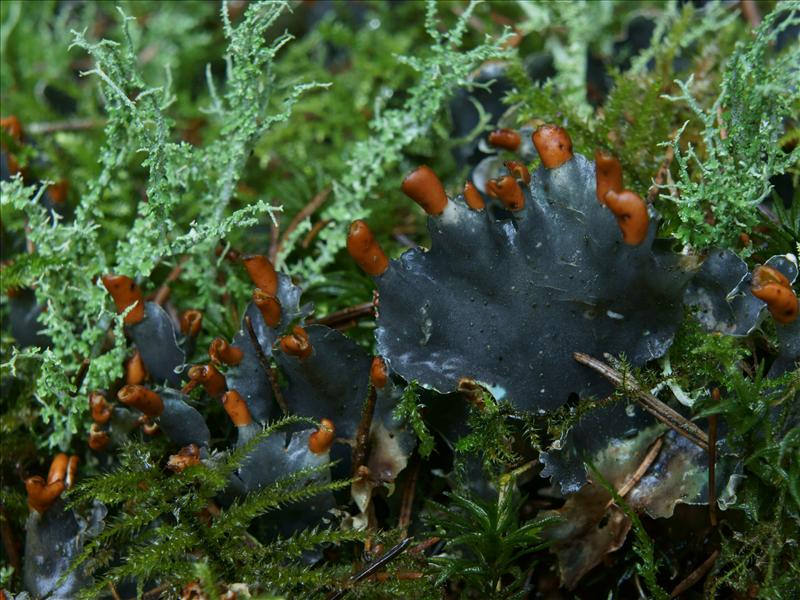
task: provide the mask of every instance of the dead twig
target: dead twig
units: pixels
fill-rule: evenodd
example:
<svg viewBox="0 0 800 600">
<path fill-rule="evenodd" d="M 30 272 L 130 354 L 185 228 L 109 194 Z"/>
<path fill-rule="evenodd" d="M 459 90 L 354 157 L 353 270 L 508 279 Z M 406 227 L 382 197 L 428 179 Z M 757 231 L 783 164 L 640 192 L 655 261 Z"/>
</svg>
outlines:
<svg viewBox="0 0 800 600">
<path fill-rule="evenodd" d="M 660 166 L 653 181 L 653 185 L 648 189 L 647 200 L 647 204 L 652 204 L 655 200 L 661 187 L 666 179 L 670 169 L 671 164 L 674 158 L 674 151 L 672 146 L 667 146 L 665 154 L 665 157 Z"/>
<path fill-rule="evenodd" d="M 742 15 L 753 29 L 757 28 L 761 22 L 761 15 L 758 7 L 758 3 L 754 0 L 740 0 L 739 4 Z"/>
<path fill-rule="evenodd" d="M 276 248 L 276 257 L 287 243 L 290 236 L 305 219 L 309 217 L 326 201 L 329 196 L 331 191 L 331 187 L 327 186 L 319 192 L 295 215 L 281 235 Z"/>
<path fill-rule="evenodd" d="M 626 480 L 617 492 L 620 498 L 624 498 L 636 485 L 644 475 L 657 457 L 663 445 L 663 436 L 659 436 L 653 443 L 645 456 L 637 468 Z M 614 502 L 613 498 L 608 501 L 606 507 L 606 511 Z"/>
<path fill-rule="evenodd" d="M 281 215 L 280 213 L 273 219 L 271 219 L 271 223 L 270 244 L 267 255 L 271 263 L 275 266 L 278 252 L 278 246 L 280 242 L 280 219 Z M 272 206 L 276 206 L 273 201 Z"/>
<path fill-rule="evenodd" d="M 74 386 L 74 390 L 68 394 L 72 397 L 76 397 L 79 393 L 85 379 L 88 373 L 89 367 L 91 362 L 89 358 L 84 358 L 75 377 Z"/>
<path fill-rule="evenodd" d="M 717 523 L 716 506 L 716 481 L 715 474 L 717 430 L 717 414 L 709 415 L 709 438 L 708 461 L 708 495 L 709 517 L 712 527 L 716 527 Z M 720 398 L 720 389 L 715 387 L 712 391 L 712 398 L 718 405 Z"/>
<path fill-rule="evenodd" d="M 328 219 L 322 219 L 314 224 L 311 229 L 306 235 L 302 241 L 301 245 L 304 249 L 308 248 L 313 240 L 323 228 L 327 226 L 331 221 Z"/>
<path fill-rule="evenodd" d="M 0 506 L 0 535 L 5 553 L 9 564 L 14 570 L 14 574 L 19 574 L 21 566 L 20 557 L 17 549 L 16 542 L 10 522 L 4 508 Z"/>
<path fill-rule="evenodd" d="M 114 600 L 121 600 L 121 598 L 114 585 L 113 582 L 109 581 L 107 585 L 112 596 Z"/>
<path fill-rule="evenodd" d="M 413 459 L 414 463 L 410 470 L 409 477 L 406 483 L 404 490 L 398 522 L 398 527 L 401 531 L 404 538 L 408 536 L 408 529 L 411 519 L 413 504 L 415 496 L 415 491 L 421 464 L 420 456 L 416 452 Z"/>
<path fill-rule="evenodd" d="M 375 408 L 377 393 L 375 387 L 370 385 L 369 395 L 362 411 L 362 417 L 356 433 L 356 444 L 353 451 L 352 457 L 353 473 L 355 474 L 361 466 L 365 464 L 370 430 Z"/>
<path fill-rule="evenodd" d="M 106 123 L 106 119 L 100 119 L 89 118 L 85 119 L 81 119 L 46 122 L 37 122 L 31 123 L 25 127 L 25 131 L 31 135 L 46 134 L 64 131 L 78 131 L 91 129 L 104 126 Z"/>
<path fill-rule="evenodd" d="M 703 578 L 712 567 L 720 554 L 719 550 L 715 550 L 705 561 L 674 588 L 670 595 L 670 598 L 675 598 L 686 591 Z"/>
<path fill-rule="evenodd" d="M 162 306 L 170 296 L 170 289 L 169 285 L 173 282 L 178 279 L 183 269 L 183 264 L 188 260 L 189 256 L 185 255 L 180 258 L 177 263 L 172 269 L 156 292 L 153 296 L 153 302 Z"/>
<path fill-rule="evenodd" d="M 605 363 L 586 354 L 574 351 L 573 357 L 576 361 L 591 368 L 603 376 L 617 387 L 629 394 L 645 409 L 657 419 L 704 450 L 709 451 L 709 440 L 705 432 L 692 422 L 645 390 L 640 388 L 633 378 L 618 371 Z"/>
<path fill-rule="evenodd" d="M 371 315 L 373 312 L 373 302 L 366 302 L 348 307 L 325 316 L 318 319 L 309 319 L 306 323 L 324 325 L 335 328 L 339 325 L 346 324 L 352 321 Z"/>
<path fill-rule="evenodd" d="M 259 361 L 269 381 L 276 400 L 285 415 L 289 415 L 289 409 L 280 389 L 275 372 L 273 370 L 269 360 L 264 351 L 259 341 L 255 332 L 249 314 L 244 317 L 245 326 Z"/>
</svg>

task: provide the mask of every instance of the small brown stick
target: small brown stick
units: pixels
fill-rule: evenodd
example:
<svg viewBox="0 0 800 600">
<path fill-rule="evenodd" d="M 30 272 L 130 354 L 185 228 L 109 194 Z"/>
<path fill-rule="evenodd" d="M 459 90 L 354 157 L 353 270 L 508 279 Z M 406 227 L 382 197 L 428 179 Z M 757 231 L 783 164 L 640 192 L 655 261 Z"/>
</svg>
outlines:
<svg viewBox="0 0 800 600">
<path fill-rule="evenodd" d="M 74 390 L 68 394 L 72 397 L 76 397 L 79 393 L 85 379 L 88 373 L 89 367 L 91 362 L 89 358 L 84 358 L 75 377 Z"/>
<path fill-rule="evenodd" d="M 441 538 L 435 536 L 425 540 L 419 544 L 410 549 L 408 553 L 411 554 L 418 554 L 423 552 L 441 541 Z"/>
<path fill-rule="evenodd" d="M 401 530 L 403 539 L 408 536 L 408 528 L 410 524 L 415 493 L 421 462 L 418 454 L 415 453 L 413 459 L 414 463 L 410 471 L 408 480 L 407 480 L 403 495 L 398 523 L 398 528 Z"/>
<path fill-rule="evenodd" d="M 107 585 L 112 596 L 114 600 L 122 600 L 113 583 L 113 582 L 109 581 Z"/>
<path fill-rule="evenodd" d="M 717 426 L 717 414 L 708 416 L 709 428 L 708 473 L 708 495 L 709 517 L 712 527 L 717 527 L 716 500 L 716 482 L 715 478 L 716 456 Z M 720 389 L 715 387 L 712 391 L 712 398 L 718 405 L 720 398 Z"/>
<path fill-rule="evenodd" d="M 87 119 L 82 119 L 47 122 L 35 122 L 30 124 L 25 127 L 25 131 L 33 135 L 54 133 L 64 131 L 78 131 L 91 129 L 103 126 L 107 123 L 105 119 L 97 119 L 89 118 Z"/>
<path fill-rule="evenodd" d="M 277 245 L 276 252 L 276 257 L 287 243 L 289 237 L 305 219 L 312 215 L 327 199 L 331 191 L 331 187 L 327 186 L 315 195 L 293 218 L 287 227 L 283 232 Z"/>
<path fill-rule="evenodd" d="M 160 596 L 163 592 L 167 590 L 170 586 L 169 584 L 162 584 L 147 591 L 142 594 L 141 598 L 146 600 L 148 598 L 155 598 Z M 136 597 L 134 597 L 129 600 L 136 600 Z"/>
<path fill-rule="evenodd" d="M 686 591 L 703 578 L 712 567 L 720 554 L 719 550 L 715 550 L 705 561 L 674 588 L 670 595 L 670 598 L 675 598 Z"/>
<path fill-rule="evenodd" d="M 309 319 L 306 323 L 325 325 L 334 328 L 338 325 L 345 324 L 349 322 L 373 314 L 373 302 L 367 302 L 348 307 L 325 316 L 318 319 Z"/>
<path fill-rule="evenodd" d="M 355 474 L 361 466 L 365 464 L 370 431 L 372 421 L 377 397 L 377 391 L 371 384 L 368 396 L 362 412 L 362 417 L 357 430 L 356 437 L 356 444 L 352 455 L 353 473 Z"/>
<path fill-rule="evenodd" d="M 657 457 L 663 444 L 663 436 L 659 436 L 651 446 L 644 458 L 635 471 L 630 475 L 617 492 L 620 498 L 624 498 L 636 485 L 644 475 Z M 606 506 L 606 511 L 615 501 L 611 497 Z"/>
<path fill-rule="evenodd" d="M 717 123 L 720 128 L 720 136 L 721 140 L 726 140 L 728 137 L 727 127 L 726 129 L 723 125 L 723 111 L 721 106 L 717 106 Z"/>
<path fill-rule="evenodd" d="M 757 28 L 761 22 L 761 17 L 757 2 L 754 0 L 740 0 L 740 9 L 742 15 L 753 29 Z"/>
<path fill-rule="evenodd" d="M 263 350 L 255 332 L 249 314 L 244 317 L 245 325 L 260 364 L 266 375 L 272 388 L 276 401 L 279 405 L 285 415 L 289 414 L 288 406 L 282 394 L 276 377 L 269 360 Z"/>
<path fill-rule="evenodd" d="M 159 305 L 163 305 L 169 297 L 170 291 L 169 284 L 178 279 L 183 269 L 183 264 L 188 260 L 189 256 L 185 255 L 180 258 L 177 263 L 172 269 L 156 292 L 153 296 L 153 302 Z"/>
<path fill-rule="evenodd" d="M 649 188 L 647 198 L 647 203 L 652 204 L 655 200 L 658 194 L 660 187 L 664 182 L 669 172 L 670 167 L 674 157 L 674 151 L 672 146 L 668 146 L 665 153 L 665 157 L 660 166 L 653 181 L 653 185 Z"/>
<path fill-rule="evenodd" d="M 0 506 L 0 535 L 5 553 L 8 559 L 8 563 L 13 569 L 13 574 L 19 574 L 21 566 L 20 559 L 12 529 L 7 514 L 2 506 Z"/>
<path fill-rule="evenodd" d="M 309 247 L 314 238 L 318 235 L 320 231 L 330 223 L 330 219 L 322 219 L 313 225 L 311 229 L 306 235 L 302 241 L 301 245 L 305 250 Z"/>
<path fill-rule="evenodd" d="M 648 392 L 640 388 L 632 378 L 621 373 L 603 362 L 583 353 L 574 352 L 573 357 L 576 361 L 589 367 L 596 371 L 607 379 L 617 387 L 630 394 L 640 405 L 657 419 L 704 450 L 708 451 L 709 447 L 708 437 L 703 430 Z"/>
<path fill-rule="evenodd" d="M 271 224 L 270 243 L 267 255 L 270 261 L 274 266 L 276 263 L 278 247 L 280 240 L 280 220 L 282 213 L 280 213 L 273 219 L 271 219 Z M 274 201 L 271 206 L 276 206 Z"/>
</svg>

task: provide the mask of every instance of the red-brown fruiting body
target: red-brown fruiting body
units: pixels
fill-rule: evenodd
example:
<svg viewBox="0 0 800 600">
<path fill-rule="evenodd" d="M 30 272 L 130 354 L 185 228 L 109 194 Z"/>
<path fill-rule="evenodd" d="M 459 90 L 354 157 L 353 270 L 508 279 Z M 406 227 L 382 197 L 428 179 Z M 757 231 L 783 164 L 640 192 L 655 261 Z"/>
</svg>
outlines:
<svg viewBox="0 0 800 600">
<path fill-rule="evenodd" d="M 265 322 L 270 327 L 276 327 L 280 323 L 281 317 L 281 306 L 278 299 L 259 288 L 255 288 L 252 294 L 252 299 L 254 303 L 260 311 Z"/>
<path fill-rule="evenodd" d="M 59 481 L 65 481 L 70 458 L 64 453 L 58 453 L 53 459 L 48 473 L 47 482 L 49 484 Z"/>
<path fill-rule="evenodd" d="M 485 207 L 485 203 L 478 189 L 468 180 L 465 184 L 463 193 L 465 202 L 470 209 L 475 210 L 483 210 Z"/>
<path fill-rule="evenodd" d="M 770 313 L 777 322 L 784 325 L 794 322 L 798 315 L 798 299 L 787 278 L 778 270 L 762 264 L 753 271 L 751 291 L 754 296 L 765 302 Z"/>
<path fill-rule="evenodd" d="M 610 189 L 604 196 L 605 204 L 615 216 L 622 233 L 624 243 L 631 245 L 637 245 L 643 242 L 647 235 L 649 224 L 649 217 L 646 204 L 638 194 L 629 190 L 624 190 L 618 193 Z"/>
<path fill-rule="evenodd" d="M 347 249 L 351 256 L 366 273 L 372 276 L 378 276 L 384 273 L 388 268 L 389 264 L 388 259 L 381 248 L 376 241 L 372 233 L 366 223 L 361 220 L 356 220 L 350 226 L 347 241 Z"/>
<path fill-rule="evenodd" d="M 124 404 L 134 407 L 146 415 L 151 418 L 157 417 L 162 413 L 164 408 L 163 401 L 157 393 L 140 385 L 126 385 L 117 392 L 118 399 Z"/>
<path fill-rule="evenodd" d="M 110 442 L 110 437 L 107 431 L 99 429 L 97 423 L 93 423 L 90 429 L 88 443 L 90 448 L 95 451 L 102 451 L 107 447 Z"/>
<path fill-rule="evenodd" d="M 225 378 L 216 368 L 212 363 L 205 365 L 195 365 L 190 367 L 187 374 L 190 380 L 188 385 L 195 384 L 201 384 L 209 395 L 215 398 L 219 399 L 226 390 L 227 386 Z"/>
<path fill-rule="evenodd" d="M 114 300 L 118 313 L 122 313 L 130 306 L 136 304 L 133 308 L 124 318 L 124 325 L 133 325 L 143 320 L 145 316 L 145 312 L 143 296 L 141 291 L 137 284 L 129 277 L 121 275 L 106 275 L 102 277 L 102 281 L 107 290 Z"/>
<path fill-rule="evenodd" d="M 73 456 L 71 460 L 66 454 L 60 453 L 54 457 L 49 470 L 47 480 L 39 476 L 30 477 L 25 480 L 25 484 L 28 498 L 28 506 L 42 515 L 58 498 L 68 484 L 72 485 L 77 467 L 77 456 Z"/>
<path fill-rule="evenodd" d="M 88 397 L 92 421 L 98 424 L 104 424 L 108 422 L 112 416 L 113 408 L 108 402 L 104 394 L 99 391 L 91 391 Z"/>
<path fill-rule="evenodd" d="M 301 360 L 305 360 L 311 354 L 313 349 L 309 341 L 306 331 L 302 327 L 294 326 L 292 334 L 285 336 L 280 339 L 280 347 L 283 352 L 289 355 L 297 357 Z"/>
<path fill-rule="evenodd" d="M 253 421 L 250 411 L 245 401 L 238 391 L 234 390 L 228 390 L 222 397 L 222 403 L 226 412 L 235 426 L 239 427 L 251 424 Z"/>
<path fill-rule="evenodd" d="M 22 142 L 23 133 L 21 123 L 15 115 L 11 115 L 0 119 L 0 128 L 4 130 L 11 138 L 15 140 L 18 144 Z M 21 172 L 21 166 L 16 156 L 9 151 L 6 156 L 6 162 L 10 174 L 14 175 Z M 5 151 L 7 149 L 4 143 L 2 146 Z"/>
<path fill-rule="evenodd" d="M 52 201 L 57 204 L 61 204 L 66 201 L 69 189 L 69 183 L 66 179 L 62 179 L 48 187 L 48 193 Z"/>
<path fill-rule="evenodd" d="M 530 172 L 524 163 L 517 161 L 510 160 L 505 162 L 505 167 L 507 168 L 511 175 L 522 181 L 526 185 L 530 184 L 531 178 Z"/>
<path fill-rule="evenodd" d="M 334 441 L 335 437 L 335 427 L 333 422 L 327 418 L 323 418 L 320 422 L 320 426 L 318 430 L 310 435 L 308 443 L 309 449 L 315 454 L 321 454 L 328 452 Z"/>
<path fill-rule="evenodd" d="M 224 338 L 218 337 L 211 341 L 208 353 L 211 359 L 217 363 L 231 366 L 235 366 L 239 364 L 243 357 L 243 353 L 241 349 L 230 345 Z"/>
<path fill-rule="evenodd" d="M 65 482 L 61 480 L 48 484 L 41 476 L 34 476 L 26 479 L 25 483 L 29 508 L 42 515 L 58 498 L 65 488 Z"/>
<path fill-rule="evenodd" d="M 502 128 L 491 132 L 488 137 L 488 141 L 490 145 L 508 150 L 513 152 L 517 151 L 521 143 L 521 136 L 517 131 L 506 128 Z"/>
<path fill-rule="evenodd" d="M 179 454 L 171 455 L 168 460 L 167 468 L 178 473 L 182 472 L 188 467 L 200 464 L 200 449 L 198 445 L 192 443 L 180 449 Z"/>
<path fill-rule="evenodd" d="M 623 180 L 621 164 L 617 158 L 610 154 L 597 149 L 595 152 L 596 172 L 596 195 L 598 200 L 601 204 L 605 204 L 605 196 L 608 191 L 613 191 L 618 193 L 623 190 Z"/>
<path fill-rule="evenodd" d="M 132 357 L 126 362 L 125 369 L 126 375 L 125 380 L 127 385 L 138 385 L 143 383 L 147 379 L 148 374 L 140 353 L 137 349 Z"/>
<path fill-rule="evenodd" d="M 8 135 L 18 142 L 22 141 L 23 132 L 21 123 L 15 115 L 10 115 L 7 117 L 0 118 L 0 128 L 6 131 Z"/>
<path fill-rule="evenodd" d="M 422 165 L 417 168 L 407 175 L 403 181 L 401 187 L 402 191 L 410 198 L 419 204 L 428 215 L 439 216 L 444 210 L 448 201 L 443 185 L 437 176 L 428 166 Z"/>
<path fill-rule="evenodd" d="M 248 255 L 242 257 L 242 261 L 255 287 L 259 288 L 265 293 L 271 296 L 276 296 L 278 289 L 278 276 L 272 263 L 263 255 Z"/>
<path fill-rule="evenodd" d="M 371 381 L 375 388 L 380 389 L 384 388 L 388 381 L 388 371 L 385 362 L 381 356 L 374 357 L 371 365 L 370 376 Z"/>
<path fill-rule="evenodd" d="M 183 334 L 189 337 L 194 338 L 198 336 L 202 326 L 203 314 L 201 311 L 194 309 L 187 309 L 181 313 L 179 320 L 180 329 Z"/>
<path fill-rule="evenodd" d="M 525 204 L 525 198 L 522 190 L 514 177 L 510 175 L 506 175 L 495 180 L 489 180 L 487 184 L 487 192 L 492 196 L 499 198 L 505 207 L 511 211 L 518 211 L 524 208 Z"/>
<path fill-rule="evenodd" d="M 558 167 L 573 158 L 572 142 L 566 130 L 555 125 L 542 125 L 533 133 L 532 138 L 534 144 L 544 166 L 549 169 L 553 169 Z"/>
</svg>

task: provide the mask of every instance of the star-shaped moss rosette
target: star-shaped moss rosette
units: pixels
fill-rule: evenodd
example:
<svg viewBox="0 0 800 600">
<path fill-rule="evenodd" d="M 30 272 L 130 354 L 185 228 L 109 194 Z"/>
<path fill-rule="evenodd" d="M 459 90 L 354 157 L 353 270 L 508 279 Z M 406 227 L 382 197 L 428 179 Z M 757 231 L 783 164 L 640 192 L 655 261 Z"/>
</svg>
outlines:
<svg viewBox="0 0 800 600">
<path fill-rule="evenodd" d="M 797 367 L 797 362 L 800 358 L 800 320 L 798 316 L 800 305 L 793 285 L 798 279 L 798 267 L 797 256 L 790 254 L 773 256 L 750 272 L 745 262 L 733 252 L 725 250 L 717 250 L 710 253 L 686 291 L 685 302 L 694 307 L 696 316 L 701 324 L 708 330 L 728 335 L 745 336 L 755 331 L 763 320 L 769 316 L 775 323 L 780 351 L 769 372 L 769 376 L 776 377 Z"/>
<path fill-rule="evenodd" d="M 448 199 L 440 180 L 425 166 L 413 171 L 403 182 L 403 191 L 427 210 L 431 250 L 412 249 L 393 262 L 386 259 L 363 221 L 352 224 L 348 244 L 351 254 L 376 281 L 380 302 L 376 334 L 378 350 L 393 372 L 442 393 L 456 389 L 460 380 L 470 378 L 488 387 L 498 399 L 508 399 L 518 410 L 545 411 L 559 407 L 573 395 L 605 394 L 609 386 L 573 361 L 572 352 L 625 354 L 635 366 L 665 354 L 682 315 L 682 291 L 688 275 L 677 267 L 676 257 L 653 251 L 655 225 L 644 202 L 631 191 L 622 189 L 622 170 L 617 160 L 598 152 L 599 167 L 581 155 L 573 155 L 569 136 L 561 127 L 541 126 L 532 139 L 543 164 L 531 177 L 524 164 L 508 162 L 507 174 L 489 182 L 487 188 L 512 215 L 507 219 L 495 219 L 473 186 L 468 182 L 462 195 Z"/>
</svg>

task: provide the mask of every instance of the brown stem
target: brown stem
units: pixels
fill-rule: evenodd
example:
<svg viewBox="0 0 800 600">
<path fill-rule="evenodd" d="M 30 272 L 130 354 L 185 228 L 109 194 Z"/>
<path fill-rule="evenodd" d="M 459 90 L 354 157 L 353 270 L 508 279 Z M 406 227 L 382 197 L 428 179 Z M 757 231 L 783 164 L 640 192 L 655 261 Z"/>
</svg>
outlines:
<svg viewBox="0 0 800 600">
<path fill-rule="evenodd" d="M 421 464 L 419 455 L 415 453 L 413 461 L 415 461 L 410 471 L 408 480 L 407 480 L 403 495 L 398 524 L 398 528 L 401 530 L 403 538 L 408 537 L 408 529 L 411 519 L 413 504 L 415 496 L 415 491 Z"/>
<path fill-rule="evenodd" d="M 121 598 L 114 585 L 113 582 L 109 581 L 107 585 L 112 596 L 114 600 L 121 600 Z"/>
<path fill-rule="evenodd" d="M 64 131 L 78 131 L 91 129 L 104 126 L 107 120 L 103 119 L 98 119 L 89 118 L 82 119 L 47 122 L 36 122 L 28 124 L 25 128 L 26 132 L 32 135 L 54 133 Z"/>
<path fill-rule="evenodd" d="M 260 364 L 266 375 L 272 388 L 276 401 L 279 405 L 285 415 L 289 415 L 289 409 L 278 384 L 277 378 L 268 358 L 265 354 L 254 330 L 250 317 L 246 315 L 244 318 L 245 325 Z"/>
<path fill-rule="evenodd" d="M 644 475 L 657 457 L 663 444 L 663 436 L 659 436 L 651 446 L 646 455 L 635 471 L 633 472 L 618 490 L 619 497 L 624 498 L 636 485 Z M 615 502 L 613 498 L 607 502 L 606 510 Z"/>
<path fill-rule="evenodd" d="M 632 377 L 623 374 L 604 363 L 584 353 L 574 352 L 573 357 L 576 361 L 589 367 L 596 371 L 607 379 L 617 387 L 630 394 L 640 405 L 657 419 L 704 450 L 709 451 L 709 442 L 707 434 L 692 422 L 645 390 L 641 389 Z"/>
<path fill-rule="evenodd" d="M 75 377 L 74 384 L 74 390 L 68 394 L 72 397 L 76 397 L 79 393 L 85 379 L 87 375 L 90 364 L 90 359 L 84 358 Z"/>
<path fill-rule="evenodd" d="M 761 17 L 757 2 L 754 0 L 740 0 L 740 8 L 742 15 L 753 29 L 757 28 L 761 22 Z"/>
<path fill-rule="evenodd" d="M 183 264 L 189 259 L 188 255 L 179 258 L 178 262 L 172 269 L 154 295 L 152 301 L 157 304 L 163 305 L 169 297 L 170 293 L 170 289 L 169 284 L 178 279 L 183 269 Z"/>
<path fill-rule="evenodd" d="M 326 201 L 329 196 L 331 191 L 331 187 L 327 186 L 315 195 L 293 218 L 282 234 L 276 248 L 275 255 L 279 254 L 287 242 L 292 233 L 304 220 L 310 216 Z"/>
<path fill-rule="evenodd" d="M 715 550 L 706 560 L 674 588 L 670 595 L 670 598 L 675 598 L 682 594 L 703 578 L 709 570 L 710 570 L 720 554 L 719 550 Z"/>
<path fill-rule="evenodd" d="M 716 458 L 717 424 L 717 414 L 709 415 L 709 438 L 708 461 L 708 495 L 709 517 L 712 527 L 716 527 L 717 523 L 716 504 L 716 480 L 715 476 Z M 720 393 L 719 388 L 712 389 L 712 398 L 716 404 L 720 399 Z"/>
<path fill-rule="evenodd" d="M 356 437 L 356 444 L 352 456 L 353 473 L 355 474 L 361 466 L 365 464 L 370 430 L 373 418 L 377 395 L 376 389 L 371 384 L 369 394 L 362 412 L 362 417 L 357 430 Z"/>
<path fill-rule="evenodd" d="M 660 187 L 666 179 L 672 162 L 674 158 L 674 151 L 672 146 L 667 146 L 665 153 L 665 157 L 660 166 L 653 181 L 653 185 L 649 188 L 647 196 L 647 204 L 652 205 L 658 195 Z"/>
<path fill-rule="evenodd" d="M 14 574 L 20 573 L 21 564 L 19 554 L 17 550 L 16 541 L 7 514 L 4 509 L 0 506 L 0 535 L 5 553 L 8 560 L 8 564 L 14 569 Z"/>
<path fill-rule="evenodd" d="M 331 222 L 329 219 L 321 219 L 313 225 L 310 230 L 303 239 L 301 243 L 302 248 L 307 249 L 316 236 L 320 233 L 319 232 Z"/>
<path fill-rule="evenodd" d="M 373 302 L 366 302 L 360 304 L 354 305 L 317 319 L 310 319 L 306 322 L 310 325 L 315 324 L 325 325 L 334 328 L 338 325 L 346 324 L 352 321 L 371 315 L 373 312 Z"/>
</svg>

